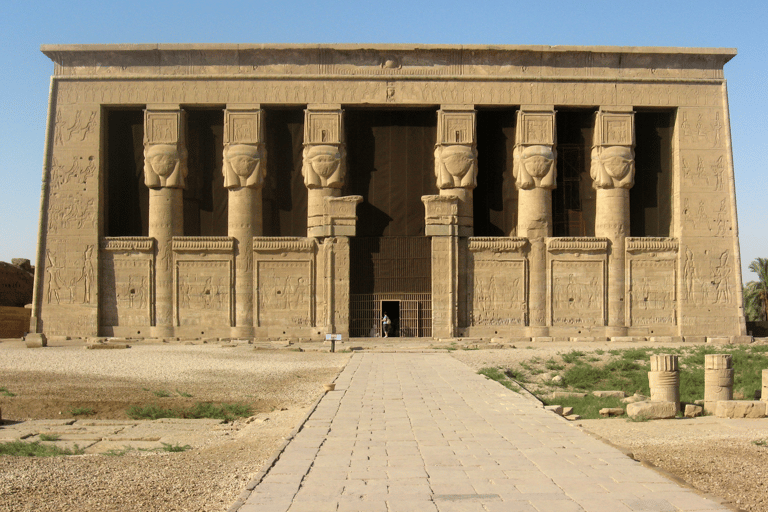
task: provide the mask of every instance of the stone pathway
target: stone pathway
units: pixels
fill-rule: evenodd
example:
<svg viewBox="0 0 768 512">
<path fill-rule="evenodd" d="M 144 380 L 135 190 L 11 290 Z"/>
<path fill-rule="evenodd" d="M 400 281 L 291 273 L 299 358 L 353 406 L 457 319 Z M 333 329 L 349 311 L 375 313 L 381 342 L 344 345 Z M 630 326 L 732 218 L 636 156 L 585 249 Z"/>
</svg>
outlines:
<svg viewBox="0 0 768 512">
<path fill-rule="evenodd" d="M 383 354 L 356 354 L 336 381 L 336 390 L 327 394 L 257 487 L 241 496 L 242 503 L 231 508 L 240 512 L 363 511 L 401 512 L 500 511 L 588 512 L 729 510 L 721 505 L 680 486 L 586 434 L 578 428 L 532 401 L 472 372 L 469 368 L 446 354 Z"/>
</svg>

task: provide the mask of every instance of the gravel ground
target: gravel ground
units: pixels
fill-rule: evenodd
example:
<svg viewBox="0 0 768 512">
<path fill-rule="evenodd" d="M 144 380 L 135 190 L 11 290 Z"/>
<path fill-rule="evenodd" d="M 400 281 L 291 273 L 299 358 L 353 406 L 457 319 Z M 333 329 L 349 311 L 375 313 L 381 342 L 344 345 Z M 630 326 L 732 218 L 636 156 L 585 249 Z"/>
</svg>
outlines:
<svg viewBox="0 0 768 512">
<path fill-rule="evenodd" d="M 128 405 L 150 403 L 174 407 L 200 401 L 244 402 L 254 408 L 254 417 L 230 423 L 228 440 L 218 440 L 201 448 L 181 453 L 157 453 L 131 452 L 121 457 L 90 455 L 39 459 L 0 456 L 0 511 L 225 511 L 246 484 L 276 450 L 322 392 L 322 384 L 333 380 L 348 359 L 350 354 L 267 350 L 254 350 L 249 346 L 226 348 L 216 345 L 137 345 L 127 350 L 86 350 L 79 344 L 30 351 L 17 341 L 0 344 L 0 386 L 18 395 L 13 397 L 0 396 L 4 420 L 67 418 L 71 407 L 92 407 L 100 419 L 123 419 Z M 631 423 L 623 419 L 579 421 L 582 428 L 631 451 L 638 460 L 649 462 L 681 478 L 697 489 L 728 500 L 743 510 L 768 512 L 765 478 L 768 474 L 768 447 L 754 443 L 768 440 L 768 420 L 724 420 L 710 417 L 693 419 Z M 524 345 L 516 349 L 453 351 L 453 356 L 474 368 L 519 363 L 535 356 L 543 360 L 575 347 L 569 343 Z M 633 348 L 638 344 L 579 343 L 578 350 Z M 154 396 L 160 390 L 171 392 L 171 397 Z M 184 398 L 178 393 L 191 394 L 193 398 Z"/>
<path fill-rule="evenodd" d="M 180 453 L 150 453 L 133 451 L 123 456 L 90 455 L 44 458 L 0 457 L 0 511 L 225 511 L 300 421 L 322 392 L 322 385 L 336 378 L 350 354 L 262 350 L 246 346 L 225 349 L 217 345 L 136 345 L 126 350 L 84 350 L 82 343 L 29 351 L 17 342 L 0 343 L 0 385 L 17 396 L 0 398 L 4 420 L 67 418 L 72 407 L 92 407 L 98 419 L 121 419 L 129 405 L 155 403 L 171 408 L 199 401 L 241 402 L 253 406 L 255 416 L 229 424 L 229 436 L 198 449 Z M 153 394 L 159 390 L 168 390 L 174 397 L 158 397 Z M 176 390 L 193 395 L 193 399 L 179 396 Z"/>
</svg>

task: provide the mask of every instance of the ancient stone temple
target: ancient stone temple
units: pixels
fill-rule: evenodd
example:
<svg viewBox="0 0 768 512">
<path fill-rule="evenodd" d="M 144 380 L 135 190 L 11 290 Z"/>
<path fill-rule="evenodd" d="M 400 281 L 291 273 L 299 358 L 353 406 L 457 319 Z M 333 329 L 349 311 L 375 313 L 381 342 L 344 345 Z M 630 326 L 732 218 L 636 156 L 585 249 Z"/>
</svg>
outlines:
<svg viewBox="0 0 768 512">
<path fill-rule="evenodd" d="M 730 49 L 603 47 L 357 45 L 67 45 L 41 48 L 54 63 L 47 133 L 32 331 L 49 335 L 159 337 L 300 337 L 322 339 L 327 332 L 357 337 L 379 335 L 384 312 L 392 319 L 392 335 L 414 337 L 485 337 L 578 339 L 731 337 L 745 335 L 728 105 L 723 67 L 736 53 Z"/>
</svg>

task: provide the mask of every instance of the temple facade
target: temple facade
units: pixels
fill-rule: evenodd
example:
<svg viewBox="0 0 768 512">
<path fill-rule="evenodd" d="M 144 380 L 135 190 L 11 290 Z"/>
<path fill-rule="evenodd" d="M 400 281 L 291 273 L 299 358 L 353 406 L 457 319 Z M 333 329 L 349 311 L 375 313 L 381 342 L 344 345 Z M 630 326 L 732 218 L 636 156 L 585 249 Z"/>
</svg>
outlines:
<svg viewBox="0 0 768 512">
<path fill-rule="evenodd" d="M 45 151 L 37 265 L 31 332 L 49 335 L 147 337 L 324 338 L 328 332 L 353 337 L 380 336 L 383 313 L 392 319 L 392 336 L 621 340 L 735 338 L 745 335 L 729 113 L 723 66 L 737 53 L 731 49 L 601 47 L 375 45 L 55 45 L 41 48 L 54 63 Z"/>
</svg>

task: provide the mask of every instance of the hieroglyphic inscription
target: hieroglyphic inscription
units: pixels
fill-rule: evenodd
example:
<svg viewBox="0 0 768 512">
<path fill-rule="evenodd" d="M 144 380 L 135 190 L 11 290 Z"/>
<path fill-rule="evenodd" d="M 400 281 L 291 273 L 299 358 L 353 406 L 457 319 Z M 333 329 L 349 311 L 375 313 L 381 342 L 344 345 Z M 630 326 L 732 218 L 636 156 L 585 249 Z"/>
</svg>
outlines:
<svg viewBox="0 0 768 512">
<path fill-rule="evenodd" d="M 176 262 L 177 301 L 178 325 L 183 326 L 216 326 L 220 327 L 230 325 L 231 319 L 231 262 L 227 260 L 216 260 L 194 261 L 181 260 Z"/>
<path fill-rule="evenodd" d="M 631 325 L 674 325 L 676 321 L 676 311 L 677 305 L 675 287 L 676 280 L 675 266 L 676 260 L 658 260 L 632 259 L 630 263 L 630 313 Z"/>
<path fill-rule="evenodd" d="M 101 291 L 103 298 L 102 302 L 101 319 L 102 325 L 111 326 L 148 326 L 151 322 L 151 300 L 150 289 L 152 266 L 149 256 L 141 258 L 129 255 L 105 254 L 102 263 L 102 286 Z"/>
<path fill-rule="evenodd" d="M 311 261 L 305 260 L 295 260 L 293 261 L 259 261 L 256 268 L 257 272 L 258 316 L 259 325 L 264 326 L 286 325 L 291 326 L 311 326 L 310 296 L 313 292 L 311 276 Z"/>
<path fill-rule="evenodd" d="M 471 324 L 487 326 L 510 326 L 526 324 L 526 314 L 525 261 L 515 261 L 491 260 L 493 261 L 475 260 L 473 273 L 474 277 L 472 296 Z"/>
<path fill-rule="evenodd" d="M 683 262 L 683 286 L 682 297 L 690 304 L 700 306 L 719 304 L 723 305 L 731 304 L 734 299 L 734 287 L 733 266 L 729 249 L 708 248 L 697 252 L 689 246 L 684 249 Z"/>
<path fill-rule="evenodd" d="M 557 260 L 551 262 L 551 299 L 552 325 L 604 325 L 604 263 L 600 261 L 585 261 Z"/>
</svg>

